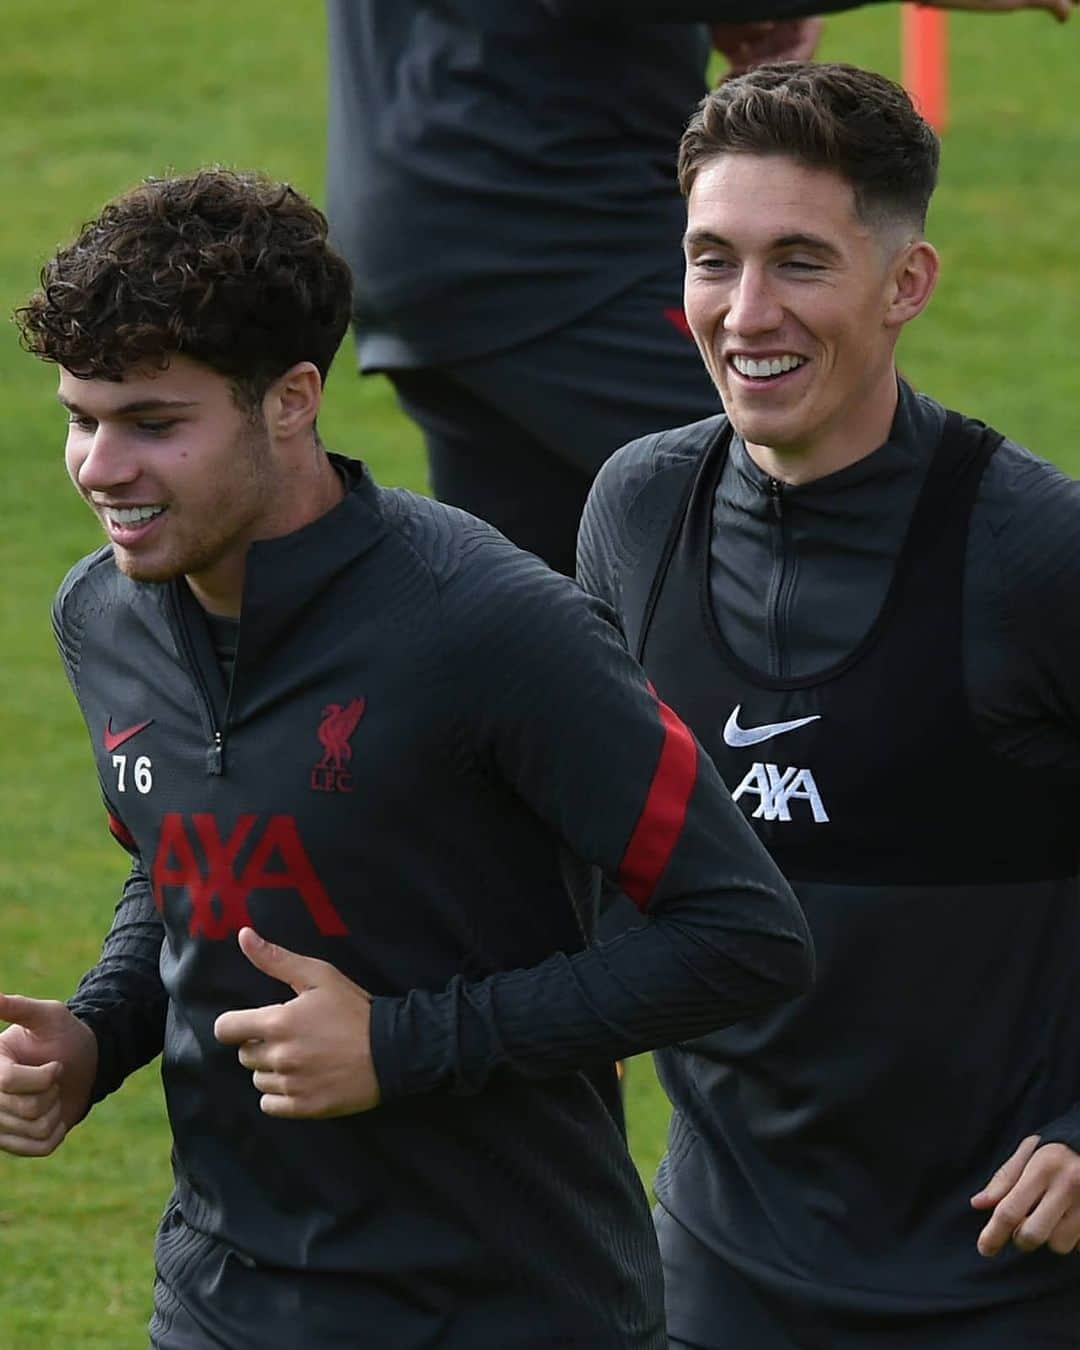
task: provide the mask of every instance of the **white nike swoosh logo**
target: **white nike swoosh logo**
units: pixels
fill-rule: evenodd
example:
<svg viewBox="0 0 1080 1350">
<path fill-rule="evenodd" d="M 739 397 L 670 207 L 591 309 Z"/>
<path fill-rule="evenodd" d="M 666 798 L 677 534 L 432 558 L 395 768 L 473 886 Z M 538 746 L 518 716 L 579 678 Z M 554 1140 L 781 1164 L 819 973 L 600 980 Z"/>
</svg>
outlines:
<svg viewBox="0 0 1080 1350">
<path fill-rule="evenodd" d="M 742 705 L 737 705 L 728 719 L 723 732 L 723 739 L 729 747 L 744 747 L 754 745 L 774 737 L 794 730 L 820 719 L 820 714 L 779 723 L 769 724 L 747 729 L 740 728 L 737 721 Z"/>
</svg>

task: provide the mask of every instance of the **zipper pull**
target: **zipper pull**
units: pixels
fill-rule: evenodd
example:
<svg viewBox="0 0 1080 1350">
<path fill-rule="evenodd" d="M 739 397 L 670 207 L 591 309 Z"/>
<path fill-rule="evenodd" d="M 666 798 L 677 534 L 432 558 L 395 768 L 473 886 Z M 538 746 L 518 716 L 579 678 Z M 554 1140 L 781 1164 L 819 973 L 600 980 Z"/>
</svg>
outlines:
<svg viewBox="0 0 1080 1350">
<path fill-rule="evenodd" d="M 215 730 L 212 742 L 208 750 L 207 761 L 207 767 L 208 773 L 214 776 L 220 776 L 223 771 L 223 741 L 222 734 L 219 730 Z"/>
<path fill-rule="evenodd" d="M 782 483 L 774 478 L 769 478 L 767 489 L 774 515 L 779 520 L 782 516 Z"/>
</svg>

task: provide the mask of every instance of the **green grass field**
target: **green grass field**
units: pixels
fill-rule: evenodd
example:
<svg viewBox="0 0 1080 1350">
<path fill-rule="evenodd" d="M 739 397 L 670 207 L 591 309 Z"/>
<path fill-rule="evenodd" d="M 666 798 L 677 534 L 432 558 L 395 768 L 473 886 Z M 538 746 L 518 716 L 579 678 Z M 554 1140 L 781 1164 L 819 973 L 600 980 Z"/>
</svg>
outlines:
<svg viewBox="0 0 1080 1350">
<path fill-rule="evenodd" d="M 189 0 L 183 5 L 90 4 L 83 0 L 6 0 L 0 66 L 8 111 L 0 127 L 0 304 L 6 314 L 32 288 L 41 260 L 107 198 L 144 175 L 214 162 L 261 168 L 323 198 L 324 37 L 321 7 Z M 930 234 L 944 254 L 943 279 L 930 313 L 906 337 L 901 364 L 916 384 L 985 419 L 1069 469 L 1080 467 L 1074 428 L 1078 381 L 1064 347 L 1080 307 L 1080 193 L 1074 183 L 1080 140 L 1071 89 L 1080 27 L 1059 28 L 1043 15 L 993 18 L 952 17 L 953 114 Z M 7 581 L 0 606 L 0 989 L 62 998 L 94 957 L 124 871 L 123 857 L 106 835 L 84 732 L 53 651 L 47 614 L 53 589 L 72 560 L 98 543 L 95 526 L 66 483 L 54 373 L 18 352 L 13 328 L 0 327 L 0 453 L 7 483 L 0 555 Z M 166 1132 L 155 1068 L 149 1068 L 100 1108 L 50 1161 L 0 1160 L 0 1350 L 122 1350 L 145 1345 L 153 1228 L 169 1187 Z M 346 351 L 338 361 L 321 427 L 329 444 L 368 460 L 382 481 L 425 486 L 420 442 L 380 381 L 359 381 Z M 897 73 L 897 9 L 864 10 L 832 20 L 824 54 Z M 630 1065 L 629 1102 L 635 1157 L 648 1177 L 661 1151 L 665 1111 L 646 1062 Z"/>
</svg>

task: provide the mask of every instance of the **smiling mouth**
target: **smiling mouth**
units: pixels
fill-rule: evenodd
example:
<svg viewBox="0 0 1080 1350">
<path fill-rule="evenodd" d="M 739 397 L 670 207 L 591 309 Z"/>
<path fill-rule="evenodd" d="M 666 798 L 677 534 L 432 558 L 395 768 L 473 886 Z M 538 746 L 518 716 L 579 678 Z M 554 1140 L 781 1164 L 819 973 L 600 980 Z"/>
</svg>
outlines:
<svg viewBox="0 0 1080 1350">
<path fill-rule="evenodd" d="M 162 505 L 149 505 L 129 508 L 109 507 L 100 508 L 103 516 L 108 524 L 121 528 L 136 528 L 159 515 L 166 509 Z"/>
<path fill-rule="evenodd" d="M 155 504 L 135 507 L 97 506 L 98 512 L 107 534 L 115 542 L 127 546 L 132 545 L 151 531 L 167 509 L 164 505 Z"/>
<path fill-rule="evenodd" d="M 764 384 L 776 381 L 807 364 L 807 358 L 794 354 L 785 354 L 769 357 L 753 358 L 740 354 L 734 354 L 728 358 L 728 365 L 745 380 Z"/>
</svg>

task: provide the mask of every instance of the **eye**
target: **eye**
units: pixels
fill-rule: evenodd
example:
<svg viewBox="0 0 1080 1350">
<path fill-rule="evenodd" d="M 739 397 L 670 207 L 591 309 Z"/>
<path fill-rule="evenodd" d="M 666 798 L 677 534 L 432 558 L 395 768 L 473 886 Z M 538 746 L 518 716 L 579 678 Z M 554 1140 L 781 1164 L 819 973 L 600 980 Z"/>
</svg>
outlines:
<svg viewBox="0 0 1080 1350">
<path fill-rule="evenodd" d="M 692 266 L 700 270 L 716 273 L 722 273 L 730 270 L 734 266 L 727 258 L 709 256 L 692 259 Z"/>
<path fill-rule="evenodd" d="M 92 433 L 96 430 L 97 424 L 95 420 L 88 417 L 74 414 L 70 414 L 67 421 L 68 427 L 87 433 Z"/>
<path fill-rule="evenodd" d="M 161 420 L 154 419 L 152 420 L 140 420 L 135 424 L 138 430 L 151 436 L 164 436 L 178 424 L 176 419 Z"/>
<path fill-rule="evenodd" d="M 789 259 L 780 265 L 786 270 L 802 273 L 817 273 L 825 270 L 824 266 L 818 263 L 802 259 Z"/>
</svg>

